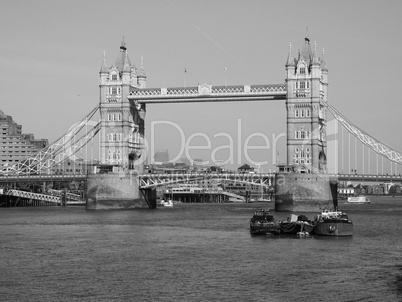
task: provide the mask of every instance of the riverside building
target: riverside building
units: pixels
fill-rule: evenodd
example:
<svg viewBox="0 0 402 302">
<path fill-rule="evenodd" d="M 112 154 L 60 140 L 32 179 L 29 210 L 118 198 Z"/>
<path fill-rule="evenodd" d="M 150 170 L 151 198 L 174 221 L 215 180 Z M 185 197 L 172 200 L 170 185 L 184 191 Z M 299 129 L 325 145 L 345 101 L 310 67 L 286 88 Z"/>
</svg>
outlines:
<svg viewBox="0 0 402 302">
<path fill-rule="evenodd" d="M 18 124 L 13 120 L 12 116 L 6 115 L 0 109 L 0 170 L 5 171 L 9 168 L 28 157 L 32 156 L 40 150 L 48 146 L 48 139 L 35 139 L 33 134 L 26 134 L 22 133 L 22 126 Z"/>
</svg>

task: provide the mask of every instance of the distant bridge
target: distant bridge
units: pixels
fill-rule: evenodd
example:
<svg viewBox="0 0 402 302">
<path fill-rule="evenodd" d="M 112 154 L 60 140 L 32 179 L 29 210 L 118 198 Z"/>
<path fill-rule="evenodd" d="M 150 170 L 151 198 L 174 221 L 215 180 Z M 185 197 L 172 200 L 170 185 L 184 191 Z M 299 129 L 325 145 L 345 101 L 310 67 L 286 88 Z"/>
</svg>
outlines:
<svg viewBox="0 0 402 302">
<path fill-rule="evenodd" d="M 62 205 L 63 199 L 65 197 L 65 205 L 85 205 L 85 201 L 83 201 L 79 195 L 70 193 L 53 190 L 57 194 L 46 194 L 36 193 L 18 190 L 10 189 L 3 192 L 3 195 L 11 196 L 17 198 L 16 205 L 19 199 L 23 199 L 26 205 L 33 205 L 37 206 L 42 205 Z M 62 196 L 64 193 L 64 197 Z"/>
<path fill-rule="evenodd" d="M 42 181 L 46 182 L 51 181 L 86 181 L 87 177 L 88 176 L 84 174 L 58 175 L 52 174 L 30 175 L 26 175 L 22 174 L 20 175 L 4 175 L 0 176 L 0 183 L 11 182 L 38 182 Z"/>
<path fill-rule="evenodd" d="M 145 189 L 179 183 L 212 179 L 219 181 L 231 181 L 241 183 L 246 183 L 254 185 L 258 185 L 267 187 L 272 185 L 275 177 L 275 173 L 175 173 L 171 174 L 139 174 L 140 188 Z M 32 182 L 65 181 L 87 181 L 87 175 L 83 174 L 59 175 L 44 175 L 18 175 L 0 176 L 0 183 L 21 182 Z M 327 174 L 333 177 L 337 177 L 339 181 L 348 181 L 381 182 L 402 182 L 402 175 L 376 174 L 348 174 L 340 173 L 338 174 Z"/>
<path fill-rule="evenodd" d="M 371 174 L 373 175 L 363 174 L 330 174 L 336 176 L 337 176 L 339 181 L 343 181 L 366 182 L 402 182 L 402 176 L 400 175 L 387 175 L 389 174 L 381 175 L 377 175 Z"/>
</svg>

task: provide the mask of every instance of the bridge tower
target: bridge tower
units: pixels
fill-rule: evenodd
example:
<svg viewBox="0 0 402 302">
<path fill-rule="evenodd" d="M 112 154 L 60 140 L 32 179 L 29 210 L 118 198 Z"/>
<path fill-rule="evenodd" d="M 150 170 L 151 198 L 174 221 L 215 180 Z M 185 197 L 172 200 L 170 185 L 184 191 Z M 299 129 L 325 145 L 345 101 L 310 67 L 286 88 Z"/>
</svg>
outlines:
<svg viewBox="0 0 402 302">
<path fill-rule="evenodd" d="M 107 168 L 104 172 L 108 173 L 89 174 L 87 181 L 86 204 L 87 209 L 135 208 L 152 207 L 156 206 L 156 197 L 152 205 L 145 199 L 140 191 L 138 174 L 142 165 L 136 159 L 140 158 L 141 154 L 143 141 L 145 106 L 139 105 L 135 115 L 132 114 L 128 98 L 131 89 L 146 88 L 146 77 L 142 62 L 139 70 L 131 62 L 128 55 L 126 45 L 123 38 L 119 53 L 114 64 L 108 68 L 105 53 L 100 71 L 100 99 L 99 104 L 101 124 L 100 135 L 100 165 Z"/>
<path fill-rule="evenodd" d="M 132 115 L 130 111 L 130 103 L 127 98 L 132 87 L 139 88 L 146 88 L 146 78 L 142 58 L 140 69 L 137 69 L 135 65 L 131 63 L 127 50 L 125 41 L 123 37 L 120 49 L 114 64 L 108 67 L 106 61 L 105 53 L 100 71 L 100 101 L 99 105 L 101 120 L 100 147 L 100 164 L 118 166 L 125 170 L 129 169 L 133 169 L 134 158 L 139 157 L 138 152 L 139 138 L 140 127 L 139 123 L 135 123 Z"/>
<path fill-rule="evenodd" d="M 315 43 L 312 50 L 309 39 L 307 36 L 302 49 L 298 51 L 297 57 L 293 58 L 290 44 L 286 67 L 287 75 L 286 79 L 287 93 L 286 105 L 287 111 L 287 165 L 293 167 L 293 171 L 297 172 L 316 173 L 327 173 L 327 167 L 326 116 L 326 110 L 320 101 L 327 102 L 328 71 L 324 59 L 318 57 Z"/>
<path fill-rule="evenodd" d="M 287 94 L 286 98 L 287 120 L 287 160 L 286 169 L 280 167 L 275 179 L 275 211 L 318 211 L 322 208 L 331 206 L 336 195 L 337 180 L 332 178 L 327 172 L 326 110 L 322 102 L 327 102 L 328 71 L 324 59 L 318 57 L 316 44 L 311 48 L 309 39 L 306 35 L 304 46 L 298 52 L 297 58 L 293 58 L 290 45 L 286 66 L 287 75 L 286 82 Z"/>
</svg>

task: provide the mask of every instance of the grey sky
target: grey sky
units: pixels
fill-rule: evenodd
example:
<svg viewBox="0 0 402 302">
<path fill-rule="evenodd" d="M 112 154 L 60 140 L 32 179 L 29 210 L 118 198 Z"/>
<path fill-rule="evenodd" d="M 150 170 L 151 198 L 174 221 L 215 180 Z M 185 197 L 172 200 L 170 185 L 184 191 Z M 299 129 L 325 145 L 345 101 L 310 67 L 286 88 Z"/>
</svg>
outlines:
<svg viewBox="0 0 402 302">
<path fill-rule="evenodd" d="M 307 25 L 312 43 L 316 40 L 319 51 L 325 48 L 325 58 L 329 71 L 329 100 L 333 105 L 367 132 L 398 150 L 402 150 L 402 140 L 396 135 L 401 127 L 400 77 L 402 66 L 402 42 L 400 37 L 402 1 L 392 1 L 217 1 L 162 0 L 158 1 L 3 1 L 0 13 L 0 67 L 0 86 L 2 90 L 0 109 L 23 125 L 23 131 L 34 133 L 36 138 L 48 138 L 51 142 L 62 135 L 70 125 L 85 116 L 99 101 L 99 71 L 105 49 L 108 65 L 114 63 L 123 35 L 126 42 L 131 61 L 138 66 L 143 55 L 148 87 L 170 87 L 193 86 L 205 82 L 215 85 L 230 85 L 284 83 L 289 41 L 294 57 L 303 44 Z M 214 139 L 214 133 L 226 132 L 236 138 L 239 118 L 241 119 L 243 140 L 251 133 L 260 132 L 271 138 L 272 133 L 279 134 L 285 131 L 285 107 L 283 102 L 256 102 L 249 103 L 194 104 L 178 105 L 150 105 L 147 109 L 147 132 L 153 120 L 168 120 L 180 125 L 188 136 L 195 132 L 203 132 L 210 136 L 214 145 L 227 144 L 225 140 Z M 156 132 L 160 136 L 155 149 L 164 148 L 174 151 L 178 143 L 171 133 L 172 141 L 167 141 L 167 130 Z M 264 154 L 258 150 L 255 157 L 264 158 Z M 279 150 L 281 161 L 284 157 L 284 148 Z M 262 142 L 257 139 L 251 143 L 257 145 Z"/>
</svg>

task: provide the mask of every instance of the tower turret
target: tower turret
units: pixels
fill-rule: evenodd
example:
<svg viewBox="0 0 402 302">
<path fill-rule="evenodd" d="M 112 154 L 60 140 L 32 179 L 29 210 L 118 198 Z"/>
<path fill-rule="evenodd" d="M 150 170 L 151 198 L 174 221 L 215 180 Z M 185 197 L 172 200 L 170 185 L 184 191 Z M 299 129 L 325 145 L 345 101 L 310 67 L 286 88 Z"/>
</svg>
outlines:
<svg viewBox="0 0 402 302">
<path fill-rule="evenodd" d="M 109 70 L 106 63 L 106 53 L 104 50 L 103 56 L 103 60 L 102 65 L 100 71 L 100 79 L 101 85 L 107 84 L 106 83 L 108 77 L 109 71 Z"/>
<path fill-rule="evenodd" d="M 315 43 L 314 47 L 314 51 L 311 49 L 310 40 L 307 35 L 305 36 L 303 48 L 299 51 L 297 59 L 292 62 L 290 50 L 286 64 L 287 76 L 286 80 L 287 86 L 287 98 L 286 102 L 287 114 L 287 166 L 293 166 L 295 171 L 302 172 L 326 172 L 326 147 L 327 149 L 325 130 L 325 109 L 321 102 L 326 100 L 326 88 L 327 83 L 322 75 L 322 61 L 318 57 Z"/>
<path fill-rule="evenodd" d="M 141 57 L 141 63 L 139 72 L 137 77 L 138 85 L 139 88 L 146 88 L 146 76 L 143 61 L 143 57 Z"/>
<path fill-rule="evenodd" d="M 130 105 L 128 98 L 131 89 L 136 88 L 141 88 L 137 79 L 137 68 L 132 64 L 128 55 L 126 44 L 123 37 L 117 57 L 114 65 L 107 67 L 105 56 L 100 71 L 100 110 L 102 123 L 100 141 L 100 163 L 104 164 L 117 166 L 123 169 L 129 169 L 133 143 L 132 142 L 137 140 L 136 135 L 139 135 L 134 130 L 138 128 L 134 125 L 132 116 L 130 110 Z"/>
</svg>

